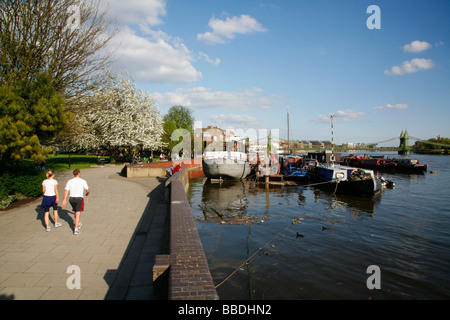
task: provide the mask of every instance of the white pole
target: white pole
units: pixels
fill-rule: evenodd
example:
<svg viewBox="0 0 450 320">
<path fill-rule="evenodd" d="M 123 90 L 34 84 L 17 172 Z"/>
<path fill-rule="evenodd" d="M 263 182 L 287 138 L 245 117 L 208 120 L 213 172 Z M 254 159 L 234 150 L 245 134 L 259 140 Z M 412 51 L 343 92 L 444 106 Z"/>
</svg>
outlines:
<svg viewBox="0 0 450 320">
<path fill-rule="evenodd" d="M 330 114 L 331 124 L 331 141 L 332 139 L 331 144 L 332 142 L 331 149 L 331 161 L 334 162 L 333 146 L 334 144 L 334 126 L 333 124 L 334 114 Z"/>
<path fill-rule="evenodd" d="M 289 111 L 289 106 L 287 106 L 287 130 L 288 146 L 288 153 L 290 156 L 290 128 Z"/>
</svg>

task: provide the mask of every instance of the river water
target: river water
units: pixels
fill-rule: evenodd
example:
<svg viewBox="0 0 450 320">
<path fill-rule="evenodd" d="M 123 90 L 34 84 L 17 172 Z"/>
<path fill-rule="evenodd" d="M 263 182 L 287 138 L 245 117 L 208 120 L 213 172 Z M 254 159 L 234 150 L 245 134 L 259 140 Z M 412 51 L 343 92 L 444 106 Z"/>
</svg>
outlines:
<svg viewBox="0 0 450 320">
<path fill-rule="evenodd" d="M 424 155 L 414 154 L 410 156 L 429 165 L 427 174 L 379 173 L 384 177 L 395 182 L 395 188 L 383 190 L 381 195 L 373 199 L 369 199 L 347 196 L 335 196 L 310 186 L 272 186 L 268 189 L 253 182 L 210 183 L 204 178 L 192 179 L 188 197 L 220 299 L 283 299 L 450 299 L 450 156 Z M 378 271 L 367 270 L 369 266 L 378 266 Z M 381 289 L 372 287 L 377 283 Z"/>
</svg>

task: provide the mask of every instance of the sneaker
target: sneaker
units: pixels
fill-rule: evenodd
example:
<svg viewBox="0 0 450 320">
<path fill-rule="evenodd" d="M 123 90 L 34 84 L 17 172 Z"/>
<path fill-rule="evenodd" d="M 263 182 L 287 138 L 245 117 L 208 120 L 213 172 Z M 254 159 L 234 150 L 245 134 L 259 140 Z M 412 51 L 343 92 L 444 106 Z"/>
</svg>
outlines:
<svg viewBox="0 0 450 320">
<path fill-rule="evenodd" d="M 78 225 L 78 229 L 80 229 L 82 226 L 82 222 L 80 221 Z"/>
<path fill-rule="evenodd" d="M 74 234 L 75 235 L 79 235 L 80 233 L 79 229 L 75 229 Z"/>
<path fill-rule="evenodd" d="M 48 232 L 52 229 L 49 227 L 48 227 L 46 228 L 46 232 Z"/>
<path fill-rule="evenodd" d="M 62 224 L 58 222 L 58 223 L 55 224 L 54 227 L 57 228 L 61 226 Z"/>
</svg>

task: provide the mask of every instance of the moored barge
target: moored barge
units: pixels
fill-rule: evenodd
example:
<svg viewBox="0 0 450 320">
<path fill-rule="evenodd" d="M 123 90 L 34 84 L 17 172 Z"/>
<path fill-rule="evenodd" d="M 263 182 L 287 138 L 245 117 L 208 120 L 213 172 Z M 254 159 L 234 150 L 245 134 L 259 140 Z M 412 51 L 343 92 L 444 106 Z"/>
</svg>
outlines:
<svg viewBox="0 0 450 320">
<path fill-rule="evenodd" d="M 403 158 L 386 158 L 383 156 L 369 156 L 369 157 L 353 155 L 349 155 L 341 158 L 341 164 L 355 167 L 368 169 L 380 171 L 390 171 L 410 173 L 424 173 L 427 169 L 428 165 L 424 164 L 420 164 L 417 159 Z"/>
<path fill-rule="evenodd" d="M 202 161 L 202 166 L 205 176 L 212 179 L 222 179 L 226 180 L 229 179 L 236 180 L 245 179 L 250 174 L 251 170 L 247 155 L 246 153 L 234 151 L 214 151 L 210 152 L 206 152 Z"/>
</svg>

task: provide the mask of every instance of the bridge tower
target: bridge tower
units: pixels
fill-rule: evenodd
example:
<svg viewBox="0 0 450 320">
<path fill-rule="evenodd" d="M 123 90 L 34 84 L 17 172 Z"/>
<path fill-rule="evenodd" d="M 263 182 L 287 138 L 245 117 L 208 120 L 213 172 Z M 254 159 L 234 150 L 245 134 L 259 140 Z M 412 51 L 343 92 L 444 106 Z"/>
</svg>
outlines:
<svg viewBox="0 0 450 320">
<path fill-rule="evenodd" d="M 407 131 L 406 129 L 404 133 L 402 130 L 400 137 L 400 144 L 398 154 L 403 155 L 410 155 L 411 153 L 410 147 L 409 144 L 409 136 Z"/>
</svg>

